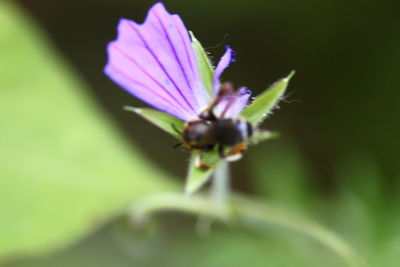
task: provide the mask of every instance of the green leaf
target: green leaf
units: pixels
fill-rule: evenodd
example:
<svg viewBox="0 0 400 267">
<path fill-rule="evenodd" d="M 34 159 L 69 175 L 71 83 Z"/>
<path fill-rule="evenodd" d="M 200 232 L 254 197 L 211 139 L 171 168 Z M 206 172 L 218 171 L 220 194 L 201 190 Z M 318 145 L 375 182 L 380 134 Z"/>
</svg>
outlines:
<svg viewBox="0 0 400 267">
<path fill-rule="evenodd" d="M 216 149 L 206 153 L 193 152 L 189 164 L 189 170 L 185 185 L 185 190 L 184 190 L 186 194 L 192 194 L 199 190 L 210 178 L 216 167 L 218 163 L 219 164 L 221 160 Z M 204 169 L 196 166 L 197 160 L 201 160 L 204 164 L 209 165 L 210 169 Z"/>
<path fill-rule="evenodd" d="M 279 135 L 277 132 L 265 131 L 255 131 L 252 137 L 250 138 L 249 143 L 252 144 L 257 144 L 260 142 L 275 138 L 279 137 Z"/>
<path fill-rule="evenodd" d="M 208 57 L 206 52 L 199 41 L 197 40 L 192 32 L 189 32 L 191 36 L 192 42 L 192 46 L 195 52 L 198 65 L 199 72 L 205 88 L 207 92 L 208 92 L 211 97 L 212 94 L 212 83 L 214 75 L 214 71 L 211 63 Z"/>
<path fill-rule="evenodd" d="M 144 194 L 176 189 L 169 176 L 161 172 L 121 137 L 114 127 L 108 115 L 98 108 L 82 80 L 76 79 L 74 73 L 51 47 L 49 43 L 28 16 L 17 8 L 14 1 L 0 1 L 0 103 L 0 120 L 1 124 L 0 141 L 0 262 L 10 255 L 14 257 L 29 254 L 42 253 L 68 245 L 95 230 L 111 217 L 122 211 L 133 201 Z"/>
<path fill-rule="evenodd" d="M 241 114 L 242 117 L 246 119 L 254 125 L 258 125 L 272 110 L 277 104 L 284 94 L 290 79 L 294 74 L 296 72 L 292 71 L 287 77 L 280 80 L 275 83 L 268 89 L 256 98 L 250 105 L 245 108 Z"/>
<path fill-rule="evenodd" d="M 166 132 L 170 134 L 180 140 L 183 139 L 179 132 L 182 132 L 184 124 L 184 122 L 177 118 L 160 111 L 155 110 L 150 108 L 138 108 L 126 106 L 123 108 L 128 111 L 132 111 L 150 122 Z"/>
</svg>

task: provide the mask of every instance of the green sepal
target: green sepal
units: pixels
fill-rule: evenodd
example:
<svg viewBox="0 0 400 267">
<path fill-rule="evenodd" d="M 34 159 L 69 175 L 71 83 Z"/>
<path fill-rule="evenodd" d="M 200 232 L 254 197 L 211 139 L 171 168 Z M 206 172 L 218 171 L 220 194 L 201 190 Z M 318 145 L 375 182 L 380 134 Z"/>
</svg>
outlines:
<svg viewBox="0 0 400 267">
<path fill-rule="evenodd" d="M 184 189 L 185 193 L 189 195 L 194 193 L 200 189 L 211 177 L 216 167 L 221 161 L 222 159 L 220 158 L 216 149 L 208 152 L 201 153 L 196 151 L 192 153 L 191 158 L 189 164 L 189 170 Z M 196 165 L 196 161 L 200 159 L 198 158 L 201 157 L 201 161 L 205 164 L 211 168 L 205 169 L 201 168 Z"/>
<path fill-rule="evenodd" d="M 294 70 L 285 78 L 281 79 L 276 82 L 269 88 L 257 97 L 256 96 L 255 100 L 242 111 L 241 116 L 247 120 L 254 125 L 258 125 L 272 110 L 277 104 L 284 94 L 289 82 L 290 78 L 295 74 Z"/>
<path fill-rule="evenodd" d="M 192 46 L 195 52 L 196 56 L 196 60 L 198 64 L 198 68 L 202 82 L 203 82 L 204 87 L 211 97 L 212 93 L 212 83 L 214 75 L 214 71 L 211 63 L 208 57 L 206 52 L 199 41 L 195 38 L 194 34 L 190 31 L 189 31 L 192 41 Z"/>
<path fill-rule="evenodd" d="M 279 137 L 279 133 L 275 132 L 267 131 L 255 131 L 252 137 L 249 139 L 248 143 L 251 144 L 251 145 L 260 143 L 260 142 Z"/>
<path fill-rule="evenodd" d="M 179 132 L 182 132 L 184 124 L 183 121 L 166 113 L 156 110 L 149 108 L 137 108 L 128 106 L 124 106 L 124 109 L 135 113 L 142 117 L 161 129 L 175 137 L 181 141 L 182 137 Z"/>
</svg>

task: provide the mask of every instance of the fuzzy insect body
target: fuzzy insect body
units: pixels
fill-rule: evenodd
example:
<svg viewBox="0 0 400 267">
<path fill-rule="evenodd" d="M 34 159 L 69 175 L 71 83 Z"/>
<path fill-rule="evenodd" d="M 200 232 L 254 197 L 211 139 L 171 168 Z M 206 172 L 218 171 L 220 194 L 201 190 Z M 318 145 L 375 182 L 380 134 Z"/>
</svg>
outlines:
<svg viewBox="0 0 400 267">
<path fill-rule="evenodd" d="M 213 121 L 199 120 L 190 121 L 186 123 L 182 135 L 184 144 L 189 148 L 198 149 L 205 151 L 212 149 L 215 145 L 231 147 L 244 142 L 252 136 L 253 128 L 251 124 L 245 120 L 240 118 L 231 118 L 227 119 L 222 119 Z"/>
<path fill-rule="evenodd" d="M 220 116 L 216 116 L 214 109 L 228 97 L 235 94 L 235 92 L 231 83 L 223 83 L 217 96 L 211 103 L 209 107 L 199 114 L 199 118 L 197 119 L 186 122 L 181 135 L 183 139 L 183 145 L 191 149 L 197 149 L 204 152 L 210 151 L 217 145 L 220 156 L 231 160 L 235 160 L 240 158 L 243 151 L 247 150 L 246 142 L 251 138 L 254 130 L 252 125 L 247 121 L 239 117 L 233 118 L 223 118 L 224 111 L 220 112 Z M 225 148 L 231 148 L 227 156 L 225 153 Z M 229 101 L 227 106 L 229 106 Z"/>
</svg>

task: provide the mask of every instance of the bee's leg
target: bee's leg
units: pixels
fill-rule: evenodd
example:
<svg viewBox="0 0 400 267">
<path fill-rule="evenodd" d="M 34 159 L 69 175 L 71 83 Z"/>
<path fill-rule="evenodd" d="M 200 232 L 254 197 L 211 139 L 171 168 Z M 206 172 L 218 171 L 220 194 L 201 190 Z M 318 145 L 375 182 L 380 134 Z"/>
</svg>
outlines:
<svg viewBox="0 0 400 267">
<path fill-rule="evenodd" d="M 212 109 L 207 109 L 203 111 L 199 116 L 199 118 L 200 118 L 207 121 L 216 121 L 217 119 L 217 118 L 214 113 Z"/>
<path fill-rule="evenodd" d="M 200 150 L 203 152 L 206 152 L 211 151 L 214 147 L 216 145 L 210 145 L 208 146 L 204 147 Z"/>
<path fill-rule="evenodd" d="M 225 157 L 226 159 L 225 148 L 223 145 L 219 145 L 218 147 L 218 151 L 220 158 L 224 159 Z"/>
<path fill-rule="evenodd" d="M 244 144 L 239 144 L 235 146 L 234 146 L 229 152 L 226 158 L 227 161 L 234 161 L 238 160 L 242 157 L 243 151 L 244 153 L 247 149 L 247 146 Z"/>
<path fill-rule="evenodd" d="M 202 153 L 198 153 L 195 157 L 196 157 L 195 160 L 195 166 L 202 169 L 207 170 L 211 168 L 212 166 L 205 163 L 202 159 Z"/>
<path fill-rule="evenodd" d="M 205 163 L 202 159 L 202 153 L 205 152 L 211 151 L 215 146 L 216 145 L 211 145 L 204 147 L 200 149 L 202 151 L 196 155 L 195 162 L 195 166 L 202 169 L 206 170 L 211 168 L 212 166 L 208 164 Z"/>
<path fill-rule="evenodd" d="M 199 118 L 209 121 L 215 121 L 218 119 L 215 115 L 213 110 L 220 102 L 224 97 L 226 95 L 233 95 L 234 91 L 232 83 L 228 82 L 224 82 L 221 86 L 216 97 L 214 98 L 208 108 L 204 110 L 204 111 L 200 113 Z"/>
<path fill-rule="evenodd" d="M 220 89 L 218 93 L 219 98 L 220 97 L 228 94 L 233 94 L 235 90 L 234 91 L 234 87 L 232 83 L 230 82 L 224 82 L 220 87 Z"/>
<path fill-rule="evenodd" d="M 178 129 L 177 128 L 175 124 L 171 124 L 172 129 L 177 133 L 180 135 L 182 135 L 182 132 Z"/>
</svg>

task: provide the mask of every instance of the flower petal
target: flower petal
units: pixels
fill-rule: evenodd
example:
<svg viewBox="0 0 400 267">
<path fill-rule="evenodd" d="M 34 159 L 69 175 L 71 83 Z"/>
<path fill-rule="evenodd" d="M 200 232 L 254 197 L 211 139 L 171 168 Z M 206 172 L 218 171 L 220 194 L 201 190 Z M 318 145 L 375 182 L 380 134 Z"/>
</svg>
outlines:
<svg viewBox="0 0 400 267">
<path fill-rule="evenodd" d="M 219 118 L 233 118 L 238 116 L 247 104 L 249 99 L 251 95 L 251 91 L 244 87 L 242 87 L 233 94 L 225 95 L 223 97 L 218 104 L 214 109 L 214 111 L 215 115 Z"/>
<path fill-rule="evenodd" d="M 150 10 L 144 23 L 140 25 L 127 19 L 121 19 L 118 28 L 118 38 L 108 45 L 109 60 L 105 72 L 110 78 L 130 93 L 145 102 L 160 110 L 167 112 L 183 120 L 189 120 L 196 117 L 207 105 L 209 100 L 203 88 L 197 66 L 196 58 L 190 40 L 189 35 L 179 16 L 169 14 L 161 3 L 157 3 Z"/>
<path fill-rule="evenodd" d="M 214 73 L 213 84 L 213 96 L 217 96 L 216 95 L 219 90 L 220 84 L 220 77 L 223 71 L 228 67 L 230 63 L 235 61 L 234 57 L 236 53 L 228 46 L 226 46 L 226 50 L 224 54 L 220 60 L 216 68 Z"/>
<path fill-rule="evenodd" d="M 251 95 L 251 91 L 244 87 L 243 87 L 239 89 L 237 94 L 236 99 L 229 109 L 226 113 L 225 117 L 235 117 L 239 116 L 239 115 L 248 103 Z"/>
</svg>

